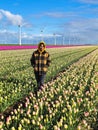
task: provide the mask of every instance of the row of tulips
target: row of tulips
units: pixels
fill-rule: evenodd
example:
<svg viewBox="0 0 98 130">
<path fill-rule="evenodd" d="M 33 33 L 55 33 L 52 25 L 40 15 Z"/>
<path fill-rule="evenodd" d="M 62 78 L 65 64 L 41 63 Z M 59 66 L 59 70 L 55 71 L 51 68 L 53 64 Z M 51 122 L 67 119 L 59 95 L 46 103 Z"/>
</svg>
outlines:
<svg viewBox="0 0 98 130">
<path fill-rule="evenodd" d="M 20 99 L 24 96 L 28 94 L 30 92 L 35 90 L 34 85 L 36 85 L 35 80 L 34 73 L 33 75 L 33 70 L 30 64 L 30 59 L 32 52 L 32 50 L 22 50 L 20 51 L 2 51 L 1 54 L 1 63 L 0 74 L 1 78 L 0 87 L 1 85 L 0 92 L 1 95 L 0 100 L 0 110 L 1 112 L 5 110 L 5 109 L 16 101 Z M 78 47 L 76 48 L 65 48 L 53 49 L 49 49 L 50 55 L 51 53 L 52 63 L 47 74 L 47 78 L 46 81 L 48 81 L 56 75 L 57 75 L 59 71 L 60 71 L 71 64 L 77 60 L 81 57 L 85 55 L 95 49 L 95 47 L 81 47 L 83 48 Z"/>
<path fill-rule="evenodd" d="M 35 45 L 20 45 L 22 46 L 15 44 L 17 45 L 13 45 L 9 44 L 11 45 L 0 45 L 0 51 L 5 50 L 13 50 L 26 49 L 34 49 L 35 47 L 35 49 L 39 46 Z M 72 47 L 74 46 L 69 46 L 65 45 L 67 46 L 61 45 L 48 45 L 47 48 L 53 48 L 66 47 Z"/>
<path fill-rule="evenodd" d="M 97 112 L 96 106 L 98 103 L 98 49 L 91 53 L 86 56 L 82 58 L 78 61 L 69 66 L 64 72 L 59 73 L 59 74 L 54 81 L 49 82 L 44 86 L 43 90 L 37 92 L 37 96 L 36 97 L 35 93 L 30 92 L 28 97 L 26 97 L 25 102 L 24 104 L 20 103 L 17 109 L 12 110 L 10 115 L 5 118 L 2 114 L 1 119 L 0 126 L 1 130 L 77 130 L 91 130 L 91 127 L 94 127 L 96 122 Z"/>
</svg>

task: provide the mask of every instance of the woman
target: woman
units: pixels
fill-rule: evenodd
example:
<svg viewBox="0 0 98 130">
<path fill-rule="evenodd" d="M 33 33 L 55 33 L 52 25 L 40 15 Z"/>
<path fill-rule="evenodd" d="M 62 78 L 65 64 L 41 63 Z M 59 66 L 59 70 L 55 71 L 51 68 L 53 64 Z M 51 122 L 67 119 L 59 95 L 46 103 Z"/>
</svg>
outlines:
<svg viewBox="0 0 98 130">
<path fill-rule="evenodd" d="M 46 51 L 46 45 L 44 41 L 41 41 L 38 45 L 38 49 L 33 52 L 32 56 L 30 62 L 31 60 L 31 65 L 33 66 L 34 70 L 34 72 L 37 83 L 38 91 L 40 88 L 41 90 L 44 85 L 44 82 L 47 70 L 50 65 L 50 61 L 51 62 L 49 53 Z"/>
</svg>

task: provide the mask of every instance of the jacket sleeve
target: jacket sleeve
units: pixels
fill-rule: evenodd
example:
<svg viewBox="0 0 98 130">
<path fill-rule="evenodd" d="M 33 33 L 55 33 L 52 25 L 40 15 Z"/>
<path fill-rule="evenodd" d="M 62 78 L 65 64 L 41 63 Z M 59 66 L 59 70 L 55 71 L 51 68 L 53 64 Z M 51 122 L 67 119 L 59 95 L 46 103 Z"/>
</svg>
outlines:
<svg viewBox="0 0 98 130">
<path fill-rule="evenodd" d="M 50 54 L 48 53 L 47 65 L 48 66 L 50 66 L 51 62 Z"/>
<path fill-rule="evenodd" d="M 31 57 L 30 62 L 32 66 L 33 68 L 35 64 L 35 61 L 34 52 Z"/>
</svg>

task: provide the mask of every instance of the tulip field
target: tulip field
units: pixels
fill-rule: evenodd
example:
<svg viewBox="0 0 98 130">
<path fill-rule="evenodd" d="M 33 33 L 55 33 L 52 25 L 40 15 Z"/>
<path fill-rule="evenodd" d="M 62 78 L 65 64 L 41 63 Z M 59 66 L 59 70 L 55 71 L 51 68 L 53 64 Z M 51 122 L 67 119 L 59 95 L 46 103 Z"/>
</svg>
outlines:
<svg viewBox="0 0 98 130">
<path fill-rule="evenodd" d="M 30 60 L 31 56 L 34 49 L 10 50 L 4 50 L 0 51 L 0 130 L 97 130 L 98 126 L 98 46 L 75 46 L 73 47 L 47 48 L 47 50 L 50 54 L 51 58 L 51 64 L 46 75 L 45 84 L 42 90 L 38 91 L 37 94 L 35 92 L 37 89 L 36 83 L 32 66 L 31 67 Z"/>
</svg>

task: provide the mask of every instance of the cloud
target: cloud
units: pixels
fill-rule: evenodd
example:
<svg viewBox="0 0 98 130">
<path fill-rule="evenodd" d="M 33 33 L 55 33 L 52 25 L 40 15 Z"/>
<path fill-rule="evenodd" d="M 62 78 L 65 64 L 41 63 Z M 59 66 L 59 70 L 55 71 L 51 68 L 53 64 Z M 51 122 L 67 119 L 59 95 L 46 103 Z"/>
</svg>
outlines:
<svg viewBox="0 0 98 130">
<path fill-rule="evenodd" d="M 64 27 L 64 31 L 69 32 L 76 33 L 74 32 L 83 33 L 81 32 L 85 33 L 83 32 L 88 32 L 92 33 L 93 30 L 93 34 L 95 32 L 96 33 L 97 28 L 98 30 L 98 18 L 93 19 L 95 18 L 90 18 L 88 19 L 80 19 L 72 21 L 69 22 L 64 24 L 62 27 L 63 29 Z"/>
<path fill-rule="evenodd" d="M 68 17 L 72 17 L 76 16 L 76 14 L 70 11 L 71 12 L 45 12 L 38 14 L 33 14 L 32 16 L 40 18 L 39 17 L 49 16 L 47 17 L 56 18 L 61 18 Z"/>
<path fill-rule="evenodd" d="M 72 17 L 76 16 L 76 14 L 72 12 L 46 12 L 44 15 L 56 18 L 61 18 L 68 17 Z"/>
<path fill-rule="evenodd" d="M 0 21 L 2 18 L 2 14 L 0 12 Z"/>
<path fill-rule="evenodd" d="M 82 43 L 84 42 L 86 43 L 90 43 L 88 44 L 92 43 L 96 43 L 98 40 L 98 18 L 88 18 L 84 19 L 80 18 L 81 19 L 75 19 L 71 21 L 66 22 L 63 24 L 62 24 L 61 28 L 63 29 L 59 32 L 62 32 L 63 36 L 64 34 L 67 40 L 69 36 L 71 40 L 71 42 L 75 42 L 74 41 L 73 39 L 77 39 L 77 41 Z M 79 41 L 78 40 L 79 38 Z"/>
<path fill-rule="evenodd" d="M 89 4 L 98 4 L 98 0 L 77 0 L 77 1 Z"/>
<path fill-rule="evenodd" d="M 23 17 L 18 14 L 13 14 L 9 11 L 4 10 L 0 9 L 0 21 L 6 22 L 4 20 L 8 21 L 11 25 L 17 25 L 21 24 L 23 26 L 22 29 L 22 42 L 27 41 L 31 39 L 31 43 L 32 43 L 32 39 L 37 41 L 38 37 L 40 38 L 41 37 L 40 33 L 41 29 L 44 30 L 42 36 L 46 39 L 51 39 L 55 31 L 57 39 L 60 39 L 61 37 L 61 36 L 65 35 L 65 39 L 68 43 L 69 35 L 71 40 L 70 42 L 76 42 L 76 41 L 72 39 L 76 39 L 78 44 L 79 40 L 80 40 L 82 44 L 84 40 L 85 43 L 92 42 L 92 41 L 94 42 L 98 41 L 97 39 L 98 33 L 98 19 L 94 16 L 97 15 L 97 8 L 90 8 L 88 6 L 79 6 L 79 8 L 77 9 L 75 8 L 72 13 L 72 11 L 66 12 L 44 12 L 40 14 L 34 15 L 38 17 L 42 17 L 44 16 L 49 17 L 49 19 L 54 18 L 54 19 L 56 18 L 56 21 L 53 22 L 53 20 L 49 21 L 48 22 L 48 18 L 46 22 L 45 19 L 43 24 L 40 19 L 38 24 L 36 21 L 36 26 L 33 25 L 33 31 L 31 30 L 30 32 L 30 29 L 32 29 L 30 24 L 24 23 L 23 22 Z M 16 32 L 11 32 L 11 30 L 2 30 L 4 31 L 0 33 L 0 39 L 5 39 L 6 36 L 6 41 L 13 43 L 13 39 L 16 44 L 18 41 L 18 30 L 14 31 Z M 76 0 L 78 1 L 85 2 L 85 1 L 89 3 L 89 1 L 87 0 Z M 31 32 L 36 34 L 31 34 Z M 58 17 L 59 20 L 57 20 Z M 37 34 L 35 33 L 35 32 L 37 32 Z M 91 16 L 93 17 L 88 17 Z M 39 32 L 39 35 L 38 33 Z"/>
<path fill-rule="evenodd" d="M 12 25 L 17 25 L 22 24 L 23 20 L 22 16 L 21 16 L 17 14 L 16 15 L 11 13 L 11 12 L 1 9 L 0 10 L 0 19 L 3 19 L 4 16 Z"/>
</svg>

